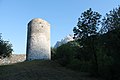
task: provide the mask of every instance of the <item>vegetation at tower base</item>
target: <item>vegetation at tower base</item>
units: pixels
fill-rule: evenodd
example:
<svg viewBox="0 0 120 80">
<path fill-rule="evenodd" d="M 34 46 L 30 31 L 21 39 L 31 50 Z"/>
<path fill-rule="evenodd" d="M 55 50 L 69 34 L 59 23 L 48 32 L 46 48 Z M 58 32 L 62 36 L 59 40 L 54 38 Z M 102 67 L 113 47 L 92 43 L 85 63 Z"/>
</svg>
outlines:
<svg viewBox="0 0 120 80">
<path fill-rule="evenodd" d="M 57 60 L 59 63 L 67 68 L 68 68 L 82 72 L 88 72 L 95 76 L 99 76 L 102 77 L 107 80 L 120 80 L 120 44 L 120 25 L 120 7 L 114 9 L 104 17 L 107 19 L 103 19 L 101 22 L 100 19 L 101 15 L 98 13 L 92 11 L 92 9 L 90 9 L 81 14 L 85 16 L 80 18 L 79 18 L 77 26 L 73 29 L 75 36 L 74 35 L 75 41 L 70 42 L 63 45 L 62 45 L 55 50 L 54 55 L 55 53 L 54 60 Z M 99 32 L 97 29 L 97 27 L 101 27 L 99 25 L 103 26 L 101 28 Z M 93 17 L 92 13 L 96 13 L 97 15 Z M 113 25 L 110 25 L 111 24 Z"/>
<path fill-rule="evenodd" d="M 12 53 L 13 49 L 12 48 L 12 44 L 8 43 L 10 42 L 8 41 L 3 40 L 1 34 L 0 35 L 0 58 L 10 57 Z"/>
<path fill-rule="evenodd" d="M 68 44 L 63 44 L 63 45 L 57 48 L 56 53 L 56 58 L 59 63 L 64 66 L 68 66 L 66 65 L 70 64 L 70 62 L 74 59 L 75 59 L 76 56 L 77 58 L 77 54 L 76 53 L 79 46 L 79 43 L 77 46 L 77 42 L 72 41 L 70 42 L 66 43 Z"/>
</svg>

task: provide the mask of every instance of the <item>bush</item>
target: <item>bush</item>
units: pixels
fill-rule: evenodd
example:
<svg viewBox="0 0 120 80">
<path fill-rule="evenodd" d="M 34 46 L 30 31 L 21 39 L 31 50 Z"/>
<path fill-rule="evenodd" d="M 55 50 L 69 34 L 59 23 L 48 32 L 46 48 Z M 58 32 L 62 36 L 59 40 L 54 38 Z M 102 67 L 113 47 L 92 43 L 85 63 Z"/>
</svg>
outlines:
<svg viewBox="0 0 120 80">
<path fill-rule="evenodd" d="M 76 49 L 77 45 L 76 47 L 77 44 L 77 43 L 73 41 L 74 42 L 69 42 L 65 44 L 64 44 L 57 48 L 56 53 L 56 59 L 61 65 L 66 66 L 76 57 L 78 49 L 77 51 L 77 47 Z"/>
<path fill-rule="evenodd" d="M 13 49 L 12 48 L 12 44 L 9 43 L 9 41 L 4 41 L 2 38 L 2 36 L 0 36 L 0 58 L 10 57 L 10 56 L 12 53 Z"/>
<path fill-rule="evenodd" d="M 81 69 L 81 65 L 82 67 L 81 61 L 78 59 L 74 59 L 66 66 L 69 68 L 73 70 L 80 71 Z"/>
<path fill-rule="evenodd" d="M 70 63 L 70 65 L 69 63 L 67 67 L 73 70 L 82 72 L 86 72 L 90 71 L 90 66 L 89 62 L 82 61 L 78 59 L 73 59 Z"/>
<path fill-rule="evenodd" d="M 120 46 L 119 43 L 120 45 L 120 29 L 116 29 L 114 30 L 113 30 L 107 33 L 100 36 L 100 39 L 98 44 L 99 44 L 97 53 L 98 55 L 99 70 L 99 74 L 103 77 L 109 80 L 112 79 L 110 80 L 114 79 L 119 80 L 120 76 L 119 78 L 120 74 L 120 68 L 119 70 L 120 64 L 120 49 L 119 51 Z"/>
<path fill-rule="evenodd" d="M 74 55 L 74 52 L 71 47 L 68 46 L 70 45 L 64 44 L 62 46 L 58 47 L 56 53 L 57 53 L 56 56 L 57 60 L 61 65 L 65 66 L 70 63 L 70 61 L 74 58 L 73 53 Z"/>
</svg>

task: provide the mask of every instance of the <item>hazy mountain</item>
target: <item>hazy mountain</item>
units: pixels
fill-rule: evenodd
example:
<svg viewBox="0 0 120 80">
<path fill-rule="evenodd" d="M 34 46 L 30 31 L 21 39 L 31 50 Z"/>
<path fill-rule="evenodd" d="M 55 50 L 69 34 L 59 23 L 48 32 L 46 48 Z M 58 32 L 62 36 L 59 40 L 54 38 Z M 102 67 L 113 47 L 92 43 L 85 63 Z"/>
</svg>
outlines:
<svg viewBox="0 0 120 80">
<path fill-rule="evenodd" d="M 63 44 L 67 43 L 67 42 L 75 40 L 73 39 L 73 35 L 70 35 L 70 34 L 64 38 L 60 41 L 57 41 L 57 42 L 54 47 L 55 48 L 56 48 L 62 45 Z"/>
</svg>

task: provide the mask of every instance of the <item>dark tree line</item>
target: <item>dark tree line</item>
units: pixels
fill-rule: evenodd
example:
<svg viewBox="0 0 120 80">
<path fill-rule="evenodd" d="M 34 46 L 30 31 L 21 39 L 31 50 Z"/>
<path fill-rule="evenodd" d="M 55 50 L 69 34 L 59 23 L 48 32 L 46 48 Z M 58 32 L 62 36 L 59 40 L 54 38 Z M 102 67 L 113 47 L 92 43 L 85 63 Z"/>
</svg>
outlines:
<svg viewBox="0 0 120 80">
<path fill-rule="evenodd" d="M 76 27 L 73 28 L 74 36 L 75 41 L 70 42 L 61 46 L 56 49 L 55 48 L 54 57 L 53 55 L 55 61 L 56 60 L 62 65 L 69 68 L 79 71 L 89 72 L 93 74 L 93 75 L 100 76 L 108 80 L 119 80 L 120 78 L 120 68 L 119 70 L 120 64 L 120 25 L 120 5 L 119 7 L 112 10 L 108 13 L 105 16 L 101 21 L 101 15 L 97 12 L 92 10 L 91 8 L 81 14 L 80 18 L 78 18 L 78 22 Z M 97 28 L 101 27 L 100 30 Z"/>
</svg>

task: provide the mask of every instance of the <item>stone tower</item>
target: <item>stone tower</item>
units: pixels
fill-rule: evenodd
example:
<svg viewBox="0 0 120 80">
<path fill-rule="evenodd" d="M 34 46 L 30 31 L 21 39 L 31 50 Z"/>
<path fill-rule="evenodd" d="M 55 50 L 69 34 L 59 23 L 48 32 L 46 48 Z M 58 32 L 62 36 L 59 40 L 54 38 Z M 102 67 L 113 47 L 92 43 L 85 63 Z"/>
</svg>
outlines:
<svg viewBox="0 0 120 80">
<path fill-rule="evenodd" d="M 26 55 L 26 60 L 42 59 L 51 59 L 51 55 L 50 44 L 50 25 L 47 21 L 37 18 L 33 19 L 28 23 L 27 40 L 27 44 Z"/>
</svg>

